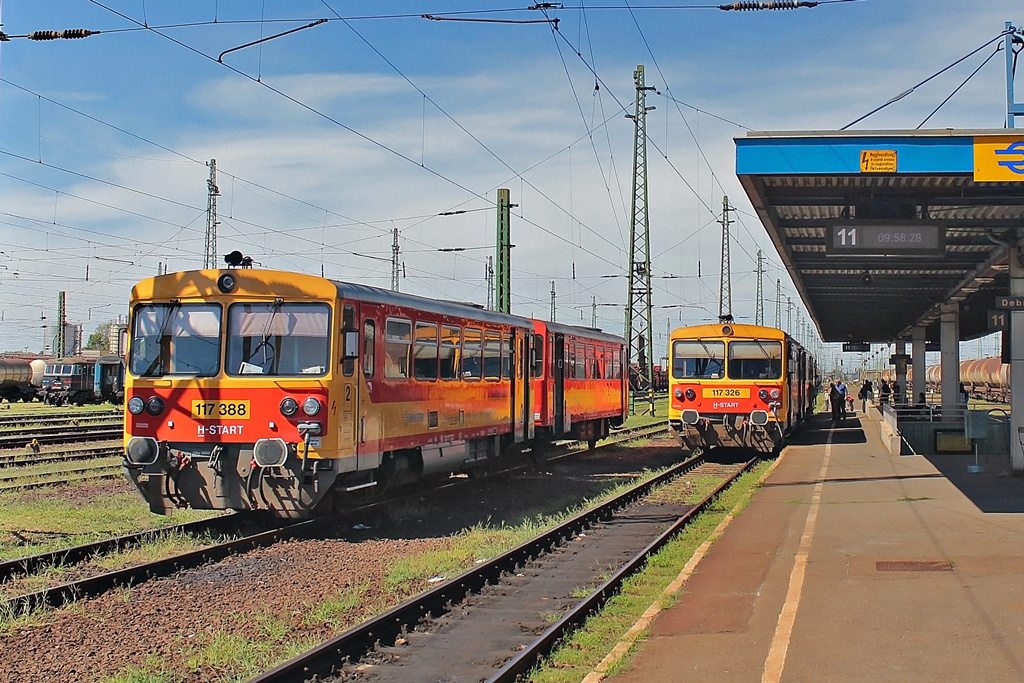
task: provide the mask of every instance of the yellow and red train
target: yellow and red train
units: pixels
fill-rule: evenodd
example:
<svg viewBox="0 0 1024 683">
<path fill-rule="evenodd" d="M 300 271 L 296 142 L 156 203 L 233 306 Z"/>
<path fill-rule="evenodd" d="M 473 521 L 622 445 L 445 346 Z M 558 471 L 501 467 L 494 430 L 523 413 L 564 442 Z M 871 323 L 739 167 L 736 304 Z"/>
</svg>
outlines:
<svg viewBox="0 0 1024 683">
<path fill-rule="evenodd" d="M 787 437 L 813 414 L 813 404 L 817 383 L 817 370 L 813 357 L 799 343 L 780 329 L 732 323 L 691 326 L 674 330 L 669 339 L 669 427 L 678 442 L 686 448 L 752 447 L 767 453 L 781 448 Z"/>
<path fill-rule="evenodd" d="M 623 370 L 625 339 L 598 331 L 494 312 L 466 304 L 441 301 L 298 273 L 246 268 L 181 272 L 145 279 L 132 289 L 126 381 L 125 470 L 153 511 L 167 514 L 176 507 L 247 510 L 266 509 L 286 518 L 342 507 L 359 490 L 378 491 L 432 474 L 472 471 L 504 453 L 525 451 L 541 442 L 565 437 L 594 443 L 627 417 L 629 392 Z"/>
</svg>

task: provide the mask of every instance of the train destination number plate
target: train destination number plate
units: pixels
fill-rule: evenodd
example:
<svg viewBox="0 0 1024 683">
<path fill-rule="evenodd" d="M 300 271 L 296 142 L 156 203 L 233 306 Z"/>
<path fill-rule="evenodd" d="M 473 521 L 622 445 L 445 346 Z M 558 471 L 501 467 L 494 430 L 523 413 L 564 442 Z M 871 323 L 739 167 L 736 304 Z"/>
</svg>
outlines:
<svg viewBox="0 0 1024 683">
<path fill-rule="evenodd" d="M 193 400 L 191 412 L 193 419 L 202 420 L 225 419 L 250 419 L 250 401 L 213 401 Z"/>
<path fill-rule="evenodd" d="M 750 398 L 750 388 L 709 388 L 705 387 L 702 391 L 702 398 Z"/>
</svg>

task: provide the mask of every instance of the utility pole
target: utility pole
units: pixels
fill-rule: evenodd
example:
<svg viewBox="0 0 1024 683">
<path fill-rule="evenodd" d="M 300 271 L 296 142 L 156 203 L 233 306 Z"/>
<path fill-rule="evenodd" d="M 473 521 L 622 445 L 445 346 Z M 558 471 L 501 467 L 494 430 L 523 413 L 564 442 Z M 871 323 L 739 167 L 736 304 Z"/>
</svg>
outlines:
<svg viewBox="0 0 1024 683">
<path fill-rule="evenodd" d="M 763 267 L 763 252 L 758 248 L 757 255 L 757 269 L 756 292 L 755 324 L 759 326 L 764 326 L 764 317 L 763 294 L 762 277 L 764 272 Z"/>
<path fill-rule="evenodd" d="M 781 328 L 781 280 L 777 279 L 776 309 L 775 316 L 775 326 L 777 329 Z"/>
<path fill-rule="evenodd" d="M 592 296 L 592 323 L 591 327 L 597 330 L 597 311 L 596 296 Z"/>
<path fill-rule="evenodd" d="M 792 306 L 793 306 L 791 298 L 787 296 L 787 321 L 786 332 L 792 335 Z"/>
<path fill-rule="evenodd" d="M 551 281 L 550 302 L 550 313 L 549 317 L 551 322 L 556 322 L 556 298 L 555 281 Z"/>
<path fill-rule="evenodd" d="M 634 73 L 636 92 L 635 112 L 632 116 L 634 124 L 633 185 L 628 304 L 626 311 L 625 329 L 629 345 L 626 366 L 632 377 L 631 412 L 635 413 L 635 400 L 637 396 L 647 400 L 651 416 L 655 415 L 653 384 L 653 346 L 651 330 L 651 318 L 652 314 L 648 206 L 646 115 L 651 108 L 646 107 L 646 92 L 655 88 L 645 86 L 643 65 L 638 65 Z"/>
<path fill-rule="evenodd" d="M 485 272 L 487 288 L 487 310 L 494 310 L 495 282 L 495 272 L 493 262 L 493 256 L 488 256 L 485 268 Z"/>
<path fill-rule="evenodd" d="M 208 180 L 208 197 L 207 220 L 205 239 L 205 253 L 204 268 L 213 269 L 218 267 L 217 250 L 217 226 L 219 222 L 217 218 L 217 197 L 220 196 L 216 174 L 216 159 L 211 159 L 209 163 L 210 173 Z"/>
<path fill-rule="evenodd" d="M 497 295 L 496 310 L 505 313 L 511 313 L 510 304 L 510 200 L 509 189 L 498 189 L 497 206 Z"/>
<path fill-rule="evenodd" d="M 721 222 L 722 228 L 721 262 L 719 322 L 732 322 L 733 318 L 731 311 L 731 269 L 729 229 L 730 225 L 729 214 L 730 209 L 727 196 L 723 196 L 723 209 Z"/>
</svg>

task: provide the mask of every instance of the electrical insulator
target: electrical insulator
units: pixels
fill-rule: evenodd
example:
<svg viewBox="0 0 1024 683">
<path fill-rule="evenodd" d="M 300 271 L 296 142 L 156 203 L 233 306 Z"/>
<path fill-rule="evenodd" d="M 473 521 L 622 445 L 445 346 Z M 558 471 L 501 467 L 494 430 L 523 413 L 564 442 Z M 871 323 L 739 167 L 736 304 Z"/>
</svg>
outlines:
<svg viewBox="0 0 1024 683">
<path fill-rule="evenodd" d="M 748 0 L 718 6 L 722 10 L 752 11 L 761 10 L 779 10 L 796 9 L 802 7 L 807 7 L 811 8 L 816 7 L 819 3 L 815 1 L 803 0 L 768 0 L 762 1 Z"/>
<path fill-rule="evenodd" d="M 62 31 L 36 31 L 31 33 L 26 36 L 29 40 L 43 41 L 59 39 L 79 39 L 100 33 L 97 31 L 93 31 L 85 29 L 69 29 Z"/>
</svg>

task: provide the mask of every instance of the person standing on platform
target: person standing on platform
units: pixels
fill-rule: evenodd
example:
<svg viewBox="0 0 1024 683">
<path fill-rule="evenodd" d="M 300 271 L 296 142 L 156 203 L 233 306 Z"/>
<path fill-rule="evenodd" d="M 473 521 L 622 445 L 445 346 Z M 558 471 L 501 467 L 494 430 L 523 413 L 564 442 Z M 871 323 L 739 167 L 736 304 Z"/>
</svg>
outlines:
<svg viewBox="0 0 1024 683">
<path fill-rule="evenodd" d="M 840 404 L 840 409 L 839 411 L 840 419 L 845 419 L 847 416 L 847 402 L 848 390 L 841 378 L 836 384 L 836 388 L 839 392 Z"/>
<path fill-rule="evenodd" d="M 879 401 L 881 405 L 888 402 L 891 390 L 886 380 L 884 378 L 880 380 L 879 393 Z"/>
<path fill-rule="evenodd" d="M 829 405 L 831 409 L 832 420 L 837 422 L 840 418 L 840 412 L 842 404 L 842 396 L 837 387 L 835 382 L 830 382 L 828 394 Z"/>
<path fill-rule="evenodd" d="M 899 383 L 894 381 L 891 387 L 892 394 L 892 398 L 894 405 L 898 405 L 903 403 L 902 394 L 902 388 Z"/>
</svg>

